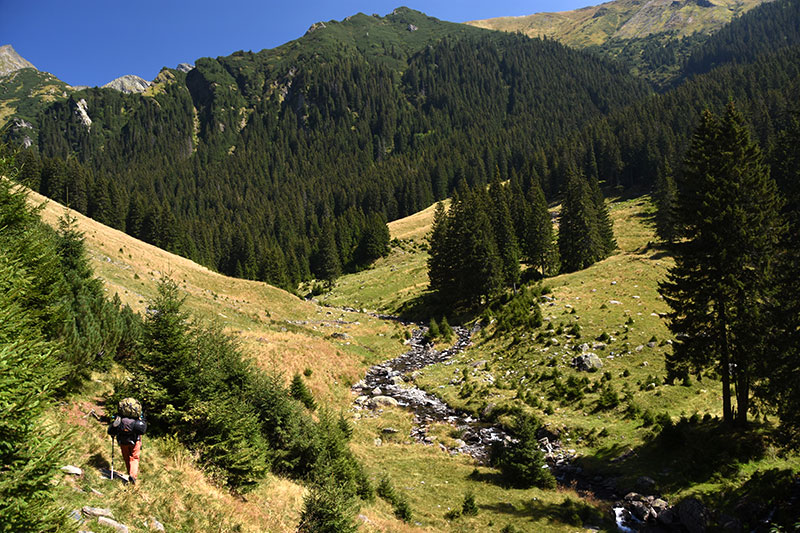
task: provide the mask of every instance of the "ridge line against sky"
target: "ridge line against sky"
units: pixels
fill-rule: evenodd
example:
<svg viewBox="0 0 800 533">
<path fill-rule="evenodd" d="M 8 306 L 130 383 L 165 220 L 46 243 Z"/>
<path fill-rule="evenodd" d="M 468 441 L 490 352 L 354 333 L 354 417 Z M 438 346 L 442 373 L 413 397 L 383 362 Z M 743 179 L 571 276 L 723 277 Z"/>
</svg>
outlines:
<svg viewBox="0 0 800 533">
<path fill-rule="evenodd" d="M 359 12 L 384 15 L 403 5 L 445 21 L 460 22 L 505 16 L 521 16 L 541 12 L 564 11 L 601 3 L 591 0 L 497 0 L 493 2 L 474 0 L 436 0 L 416 3 L 407 0 L 371 1 L 360 0 L 288 2 L 237 0 L 221 3 L 208 0 L 142 0 L 136 3 L 111 2 L 107 0 L 81 0 L 70 2 L 59 0 L 0 0 L 0 45 L 8 44 L 40 70 L 49 72 L 71 85 L 100 86 L 122 75 L 133 74 L 152 81 L 163 66 L 173 67 L 182 62 L 193 63 L 197 58 L 225 56 L 239 50 L 255 51 L 272 48 L 301 37 L 312 24 L 319 21 L 341 20 Z"/>
</svg>

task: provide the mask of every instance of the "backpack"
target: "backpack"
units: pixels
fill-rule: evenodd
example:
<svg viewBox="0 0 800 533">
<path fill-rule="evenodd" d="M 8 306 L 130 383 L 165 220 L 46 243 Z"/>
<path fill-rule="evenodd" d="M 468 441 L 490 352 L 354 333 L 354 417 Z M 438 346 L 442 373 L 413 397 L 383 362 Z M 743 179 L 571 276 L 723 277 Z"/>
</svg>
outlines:
<svg viewBox="0 0 800 533">
<path fill-rule="evenodd" d="M 139 419 L 142 415 L 142 408 L 140 403 L 133 398 L 125 398 L 118 403 L 118 415 L 128 418 Z"/>
</svg>

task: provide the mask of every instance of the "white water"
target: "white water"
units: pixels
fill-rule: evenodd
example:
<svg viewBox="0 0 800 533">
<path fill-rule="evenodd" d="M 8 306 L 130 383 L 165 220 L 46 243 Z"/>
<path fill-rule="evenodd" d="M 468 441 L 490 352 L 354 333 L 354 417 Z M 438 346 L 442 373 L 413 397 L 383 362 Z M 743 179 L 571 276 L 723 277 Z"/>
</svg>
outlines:
<svg viewBox="0 0 800 533">
<path fill-rule="evenodd" d="M 636 533 L 638 531 L 625 525 L 624 520 L 624 513 L 625 509 L 622 507 L 614 507 L 613 510 L 615 514 L 615 519 L 618 531 L 621 533 Z M 632 519 L 635 520 L 635 518 L 631 516 Z"/>
</svg>

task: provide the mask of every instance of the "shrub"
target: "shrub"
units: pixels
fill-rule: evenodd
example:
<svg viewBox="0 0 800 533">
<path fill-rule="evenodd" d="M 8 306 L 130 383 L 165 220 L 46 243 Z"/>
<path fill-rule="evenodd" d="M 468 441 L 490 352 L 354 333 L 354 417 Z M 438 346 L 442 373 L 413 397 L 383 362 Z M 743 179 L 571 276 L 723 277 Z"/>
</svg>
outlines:
<svg viewBox="0 0 800 533">
<path fill-rule="evenodd" d="M 510 484 L 523 488 L 535 486 L 542 488 L 555 488 L 555 480 L 546 465 L 544 455 L 540 449 L 535 433 L 539 423 L 531 416 L 519 413 L 515 417 L 515 428 L 514 432 L 517 442 L 501 444 L 498 449 L 493 450 L 493 462 L 500 470 L 505 480 Z"/>
<path fill-rule="evenodd" d="M 316 404 L 311 393 L 300 374 L 295 374 L 290 385 L 290 392 L 291 396 L 300 402 L 307 408 L 312 411 L 316 409 Z"/>
<path fill-rule="evenodd" d="M 471 491 L 465 494 L 464 499 L 462 506 L 462 514 L 465 516 L 476 516 L 479 510 L 476 504 L 474 495 Z"/>
<path fill-rule="evenodd" d="M 446 316 L 443 316 L 440 325 L 440 330 L 441 336 L 444 341 L 450 341 L 454 336 L 454 332 L 451 327 L 448 321 Z"/>
<path fill-rule="evenodd" d="M 596 409 L 599 411 L 612 409 L 616 407 L 620 404 L 620 398 L 615 388 L 611 384 L 607 384 L 602 388 L 596 404 Z"/>
</svg>

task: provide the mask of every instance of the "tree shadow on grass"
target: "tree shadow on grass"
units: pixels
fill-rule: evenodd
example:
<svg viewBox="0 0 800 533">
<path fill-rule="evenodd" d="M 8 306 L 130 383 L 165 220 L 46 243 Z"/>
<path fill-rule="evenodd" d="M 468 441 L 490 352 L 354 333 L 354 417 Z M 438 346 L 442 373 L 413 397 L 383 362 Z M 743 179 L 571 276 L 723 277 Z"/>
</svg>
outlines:
<svg viewBox="0 0 800 533">
<path fill-rule="evenodd" d="M 559 523 L 575 527 L 580 527 L 584 525 L 603 526 L 610 531 L 614 526 L 609 508 L 602 507 L 589 502 L 578 500 L 565 496 L 560 503 L 552 502 L 546 502 L 536 499 L 529 500 L 522 505 L 515 505 L 508 502 L 501 502 L 478 505 L 483 509 L 501 515 L 513 516 L 518 519 L 526 518 L 533 522 L 545 520 L 552 523 Z"/>
<path fill-rule="evenodd" d="M 730 428 L 718 419 L 694 420 L 685 418 L 675 423 L 665 423 L 641 446 L 623 451 L 618 444 L 602 448 L 592 455 L 584 458 L 582 463 L 587 469 L 621 476 L 623 481 L 628 481 L 630 491 L 637 489 L 635 480 L 644 475 L 657 481 L 656 490 L 660 492 L 677 492 L 699 483 L 729 479 L 740 471 L 742 464 L 763 458 L 767 449 L 767 442 L 771 428 L 767 426 L 753 426 L 744 432 Z"/>
</svg>

